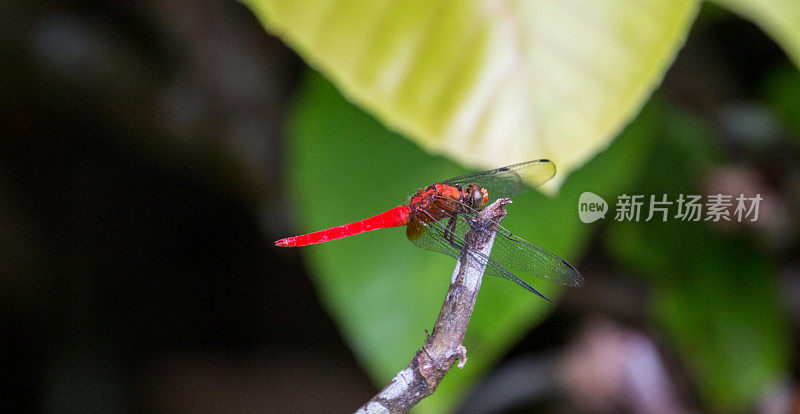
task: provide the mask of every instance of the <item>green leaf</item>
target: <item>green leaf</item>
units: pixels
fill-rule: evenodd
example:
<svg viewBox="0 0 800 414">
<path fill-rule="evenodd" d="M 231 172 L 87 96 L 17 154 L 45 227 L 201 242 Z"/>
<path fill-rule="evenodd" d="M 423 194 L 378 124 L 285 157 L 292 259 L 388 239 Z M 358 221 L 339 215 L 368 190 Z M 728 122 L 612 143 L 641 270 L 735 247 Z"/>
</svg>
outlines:
<svg viewBox="0 0 800 414">
<path fill-rule="evenodd" d="M 768 74 L 761 93 L 765 102 L 768 106 L 780 119 L 786 125 L 788 134 L 795 139 L 794 143 L 800 143 L 800 107 L 797 103 L 800 96 L 800 73 L 792 67 L 787 64 L 779 67 Z"/>
<path fill-rule="evenodd" d="M 289 43 L 305 60 L 330 78 L 344 94 L 390 127 L 407 135 L 423 148 L 473 166 L 488 167 L 544 157 L 554 160 L 561 170 L 557 183 L 607 145 L 640 109 L 662 77 L 685 38 L 699 4 L 693 0 L 643 0 L 632 2 L 613 0 L 585 2 L 553 0 L 530 2 L 462 1 L 441 2 L 422 0 L 402 2 L 367 0 L 345 2 L 282 0 L 244 0 L 268 29 Z"/>
<path fill-rule="evenodd" d="M 800 3 L 796 0 L 714 0 L 714 2 L 723 6 L 750 20 L 771 36 L 773 40 L 781 46 L 796 66 L 800 67 Z"/>
<path fill-rule="evenodd" d="M 319 75 L 311 75 L 303 84 L 289 122 L 289 181 L 299 234 L 360 220 L 401 204 L 419 188 L 467 171 L 446 160 L 429 155 L 348 103 Z M 302 248 L 323 301 L 361 362 L 379 385 L 386 384 L 393 375 L 405 366 L 424 341 L 424 330 L 432 328 L 445 294 L 455 262 L 448 257 L 415 248 L 406 238 L 403 228 L 381 230 L 322 244 Z M 549 198 L 535 191 L 516 198 L 504 223 L 509 230 L 577 264 L 579 253 L 595 226 L 580 223 L 577 213 L 578 198 L 583 191 L 592 191 L 605 197 L 618 193 L 635 182 L 650 141 L 648 132 L 658 118 L 653 110 L 645 110 L 638 121 L 631 125 L 609 150 L 601 154 L 567 180 L 558 197 Z M 552 309 L 551 305 L 503 279 L 489 278 L 484 281 L 466 338 L 469 360 L 463 370 L 455 370 L 447 376 L 435 394 L 422 402 L 419 409 L 434 412 L 444 410 L 463 394 L 466 387 L 497 360 L 513 343 Z M 543 280 L 527 278 L 536 287 L 553 299 L 558 299 L 560 288 Z"/>
<path fill-rule="evenodd" d="M 762 393 L 788 372 L 788 334 L 777 300 L 774 266 L 746 235 L 740 233 L 726 234 L 705 222 L 685 222 L 671 216 L 667 222 L 611 222 L 604 241 L 610 252 L 622 265 L 640 273 L 653 288 L 651 314 L 667 339 L 674 343 L 679 354 L 690 369 L 705 401 L 718 410 L 727 411 L 751 406 Z M 666 135 L 656 142 L 652 159 L 644 164 L 648 177 L 634 194 L 655 195 L 669 194 L 667 199 L 674 202 L 679 194 L 700 194 L 690 183 L 697 182 L 720 157 L 720 152 L 707 137 L 711 135 L 709 129 L 671 110 L 663 115 Z M 648 214 L 643 207 L 643 220 Z M 677 130 L 673 125 L 683 125 Z M 671 214 L 676 212 L 673 204 Z"/>
</svg>

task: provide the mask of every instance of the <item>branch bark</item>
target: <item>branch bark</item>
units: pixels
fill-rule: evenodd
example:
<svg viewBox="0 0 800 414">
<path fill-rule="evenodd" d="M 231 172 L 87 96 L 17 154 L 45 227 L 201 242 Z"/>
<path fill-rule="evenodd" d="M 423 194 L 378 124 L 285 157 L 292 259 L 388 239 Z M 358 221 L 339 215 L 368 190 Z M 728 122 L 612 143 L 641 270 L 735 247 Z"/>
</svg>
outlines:
<svg viewBox="0 0 800 414">
<path fill-rule="evenodd" d="M 472 227 L 465 235 L 466 245 L 455 267 L 448 292 L 436 321 L 432 334 L 428 336 L 426 342 L 417 352 L 405 369 L 399 372 L 386 387 L 355 412 L 358 414 L 403 413 L 434 392 L 443 378 L 456 362 L 461 369 L 467 361 L 466 349 L 462 344 L 475 303 L 486 265 L 485 260 L 480 260 L 473 252 L 479 252 L 489 257 L 494 240 L 497 224 L 506 216 L 505 205 L 512 202 L 508 199 L 499 199 L 479 212 L 476 217 Z"/>
</svg>

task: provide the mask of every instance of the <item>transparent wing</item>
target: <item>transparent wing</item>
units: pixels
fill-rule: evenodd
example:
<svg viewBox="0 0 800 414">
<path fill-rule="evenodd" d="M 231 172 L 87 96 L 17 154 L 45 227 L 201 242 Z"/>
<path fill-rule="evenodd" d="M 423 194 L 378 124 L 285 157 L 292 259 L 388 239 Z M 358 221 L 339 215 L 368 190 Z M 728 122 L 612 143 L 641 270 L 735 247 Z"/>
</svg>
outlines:
<svg viewBox="0 0 800 414">
<path fill-rule="evenodd" d="M 583 278 L 577 270 L 567 262 L 554 254 L 513 234 L 498 224 L 498 229 L 491 255 L 493 260 L 514 271 L 522 272 L 548 280 L 566 286 L 575 287 L 583 285 Z"/>
<path fill-rule="evenodd" d="M 465 242 L 463 236 L 470 226 L 462 216 L 457 223 L 455 231 L 451 232 L 444 224 L 436 221 L 424 224 L 418 221 L 416 225 L 425 227 L 425 230 L 422 234 L 411 240 L 416 246 L 427 250 L 448 255 L 454 258 L 458 259 L 465 246 Z M 491 276 L 500 277 L 512 281 L 527 290 L 549 301 L 547 297 L 519 278 L 506 268 L 485 255 L 473 251 L 472 258 L 482 265 L 486 264 L 486 269 L 485 273 Z"/>
<path fill-rule="evenodd" d="M 515 271 L 524 272 L 566 286 L 574 287 L 583 285 L 583 279 L 579 272 L 570 264 L 556 255 L 515 235 L 503 227 L 499 222 L 493 221 L 497 229 L 491 257 L 502 265 Z M 468 205 L 461 203 L 461 208 L 473 215 L 479 213 Z M 465 217 L 460 215 L 458 219 L 467 222 Z"/>
<path fill-rule="evenodd" d="M 486 171 L 471 173 L 455 177 L 442 182 L 443 184 L 464 186 L 470 183 L 476 183 L 488 190 L 489 196 L 492 200 L 500 198 L 509 198 L 513 196 L 530 190 L 543 184 L 553 178 L 556 173 L 556 166 L 551 160 L 541 159 L 521 163 Z"/>
</svg>

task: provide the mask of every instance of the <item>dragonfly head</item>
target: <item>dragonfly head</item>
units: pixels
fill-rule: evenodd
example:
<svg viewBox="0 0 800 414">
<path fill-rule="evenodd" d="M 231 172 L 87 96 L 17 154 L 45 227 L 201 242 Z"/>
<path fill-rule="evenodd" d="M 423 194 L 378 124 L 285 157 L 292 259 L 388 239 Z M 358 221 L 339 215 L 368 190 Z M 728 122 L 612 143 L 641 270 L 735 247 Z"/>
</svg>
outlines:
<svg viewBox="0 0 800 414">
<path fill-rule="evenodd" d="M 476 210 L 478 210 L 484 207 L 488 201 L 488 192 L 485 188 L 481 188 L 478 184 L 473 183 L 468 185 L 464 191 L 464 201 L 471 207 Z"/>
</svg>

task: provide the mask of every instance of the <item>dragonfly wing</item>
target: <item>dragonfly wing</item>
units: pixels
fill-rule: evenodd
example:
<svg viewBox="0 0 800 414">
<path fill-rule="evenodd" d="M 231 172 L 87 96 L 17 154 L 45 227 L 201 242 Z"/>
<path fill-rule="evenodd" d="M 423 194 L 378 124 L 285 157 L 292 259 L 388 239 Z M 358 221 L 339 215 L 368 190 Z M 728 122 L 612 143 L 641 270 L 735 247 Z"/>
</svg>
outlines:
<svg viewBox="0 0 800 414">
<path fill-rule="evenodd" d="M 493 260 L 516 272 L 522 272 L 570 287 L 581 286 L 583 282 L 583 278 L 575 268 L 567 262 L 554 254 L 513 234 L 498 224 L 497 234 L 491 255 Z"/>
<path fill-rule="evenodd" d="M 570 264 L 556 255 L 536 245 L 513 234 L 495 221 L 493 225 L 497 227 L 495 240 L 491 254 L 491 259 L 497 263 L 516 272 L 524 272 L 566 286 L 574 287 L 583 285 L 583 279 L 579 272 Z M 457 228 L 469 228 L 469 223 L 465 215 L 457 215 Z M 475 214 L 478 212 L 465 204 L 462 204 L 462 208 Z"/>
<path fill-rule="evenodd" d="M 452 178 L 442 182 L 443 184 L 464 186 L 471 183 L 476 183 L 488 190 L 489 195 L 492 199 L 503 198 L 509 198 L 513 196 L 530 190 L 543 184 L 553 178 L 556 173 L 556 166 L 551 160 L 541 159 L 521 163 L 486 171 L 471 173 Z"/>
<path fill-rule="evenodd" d="M 410 239 L 414 245 L 427 250 L 448 255 L 454 258 L 458 259 L 466 244 L 463 236 L 470 227 L 469 223 L 460 215 L 454 232 L 440 222 L 434 221 L 427 223 L 418 222 L 425 226 L 425 232 L 414 239 Z M 515 283 L 527 290 L 549 301 L 547 297 L 519 278 L 510 271 L 487 256 L 473 251 L 472 256 L 479 264 L 487 266 L 485 273 L 489 275 L 506 279 Z"/>
<path fill-rule="evenodd" d="M 454 237 L 452 243 L 448 239 L 448 231 L 445 226 L 438 222 L 424 223 L 416 219 L 409 224 L 409 226 L 415 225 L 414 231 L 410 231 L 411 227 L 407 231 L 408 238 L 414 245 L 423 249 L 447 255 L 457 259 L 459 257 L 464 244 L 462 237 Z"/>
</svg>

